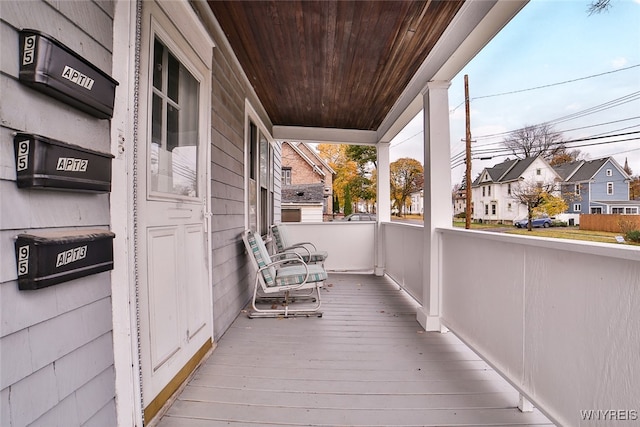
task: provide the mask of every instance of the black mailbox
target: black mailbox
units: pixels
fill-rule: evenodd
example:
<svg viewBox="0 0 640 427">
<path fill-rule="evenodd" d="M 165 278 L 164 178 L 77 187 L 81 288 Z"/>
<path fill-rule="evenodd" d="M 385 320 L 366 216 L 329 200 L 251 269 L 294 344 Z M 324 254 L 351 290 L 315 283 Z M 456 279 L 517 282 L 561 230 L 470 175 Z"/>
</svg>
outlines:
<svg viewBox="0 0 640 427">
<path fill-rule="evenodd" d="M 112 118 L 115 93 L 115 88 L 118 82 L 55 39 L 38 31 L 29 29 L 22 29 L 19 35 L 20 66 L 19 80 L 23 83 L 101 119 Z"/>
<path fill-rule="evenodd" d="M 31 290 L 38 289 L 74 279 L 113 269 L 113 241 L 115 234 L 109 231 L 92 229 L 94 230 L 76 230 L 72 231 L 26 234 L 18 235 L 15 244 L 19 290 Z"/>
<path fill-rule="evenodd" d="M 33 134 L 17 133 L 14 137 L 14 145 L 16 165 L 17 184 L 19 188 L 49 188 L 101 192 L 109 192 L 111 188 L 111 161 L 114 156 Z"/>
</svg>

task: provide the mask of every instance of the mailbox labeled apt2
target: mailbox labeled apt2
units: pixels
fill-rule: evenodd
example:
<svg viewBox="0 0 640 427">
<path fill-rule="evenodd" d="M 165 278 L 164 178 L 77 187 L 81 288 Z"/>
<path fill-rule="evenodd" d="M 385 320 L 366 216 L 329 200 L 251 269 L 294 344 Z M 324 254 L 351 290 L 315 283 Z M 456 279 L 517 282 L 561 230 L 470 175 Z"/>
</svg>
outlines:
<svg viewBox="0 0 640 427">
<path fill-rule="evenodd" d="M 33 134 L 17 133 L 14 137 L 14 144 L 17 184 L 19 188 L 45 188 L 97 192 L 109 192 L 111 188 L 112 159 L 113 155 L 92 150 Z"/>
<path fill-rule="evenodd" d="M 42 232 L 18 235 L 15 242 L 16 259 L 19 290 L 35 290 L 82 277 L 113 269 L 113 241 L 115 234 L 109 231 L 98 229 L 77 230 L 52 232 Z"/>
<path fill-rule="evenodd" d="M 19 81 L 33 88 L 73 106 L 98 118 L 105 119 L 112 117 L 117 82 L 101 70 L 52 37 L 38 31 L 30 29 L 23 29 L 19 31 L 20 62 Z"/>
</svg>

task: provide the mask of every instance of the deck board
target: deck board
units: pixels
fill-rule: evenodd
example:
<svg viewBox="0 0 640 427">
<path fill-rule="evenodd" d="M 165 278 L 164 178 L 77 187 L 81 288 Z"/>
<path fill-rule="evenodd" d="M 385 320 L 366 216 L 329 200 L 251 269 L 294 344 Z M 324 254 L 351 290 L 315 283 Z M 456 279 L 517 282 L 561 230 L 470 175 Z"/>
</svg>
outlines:
<svg viewBox="0 0 640 427">
<path fill-rule="evenodd" d="M 243 312 L 219 341 L 214 352 L 199 369 L 156 426 L 161 427 L 187 427 L 224 425 L 341 426 L 409 426 L 552 425 L 540 412 L 522 413 L 517 409 L 518 394 L 495 372 L 452 334 L 424 332 L 415 319 L 416 304 L 388 279 L 365 275 L 331 274 L 323 294 L 323 318 L 249 319 Z"/>
</svg>

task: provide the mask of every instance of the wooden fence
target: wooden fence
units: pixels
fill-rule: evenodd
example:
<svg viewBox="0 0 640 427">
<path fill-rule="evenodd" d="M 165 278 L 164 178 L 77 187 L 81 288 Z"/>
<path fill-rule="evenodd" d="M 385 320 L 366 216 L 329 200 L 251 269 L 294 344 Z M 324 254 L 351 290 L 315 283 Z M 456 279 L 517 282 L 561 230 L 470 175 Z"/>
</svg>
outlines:
<svg viewBox="0 0 640 427">
<path fill-rule="evenodd" d="M 602 231 L 620 233 L 624 233 L 631 230 L 640 230 L 640 215 L 603 214 L 581 214 L 579 225 L 581 230 Z"/>
</svg>

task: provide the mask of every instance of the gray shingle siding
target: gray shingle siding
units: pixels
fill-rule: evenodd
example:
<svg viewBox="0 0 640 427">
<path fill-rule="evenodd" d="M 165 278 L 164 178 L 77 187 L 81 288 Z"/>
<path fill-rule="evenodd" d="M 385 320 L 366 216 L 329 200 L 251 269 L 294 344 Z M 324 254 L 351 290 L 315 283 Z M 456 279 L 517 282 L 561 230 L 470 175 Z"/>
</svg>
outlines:
<svg viewBox="0 0 640 427">
<path fill-rule="evenodd" d="M 109 229 L 110 220 L 109 194 L 91 194 L 69 191 L 17 189 L 12 134 L 17 131 L 37 134 L 102 152 L 110 152 L 110 121 L 96 119 L 64 103 L 22 85 L 18 79 L 18 28 L 33 28 L 55 38 L 108 74 L 112 70 L 113 2 L 97 2 L 1 1 L 2 21 L 0 25 L 3 60 L 0 65 L 0 85 L 3 89 L 3 106 L 28 106 L 28 108 L 3 108 L 0 129 L 0 215 L 2 219 L 0 234 L 2 254 L 0 277 L 0 423 L 3 427 L 44 426 L 115 425 L 115 379 L 113 353 L 111 287 L 110 272 L 104 272 L 33 291 L 19 291 L 12 237 L 23 232 L 91 228 Z"/>
</svg>

